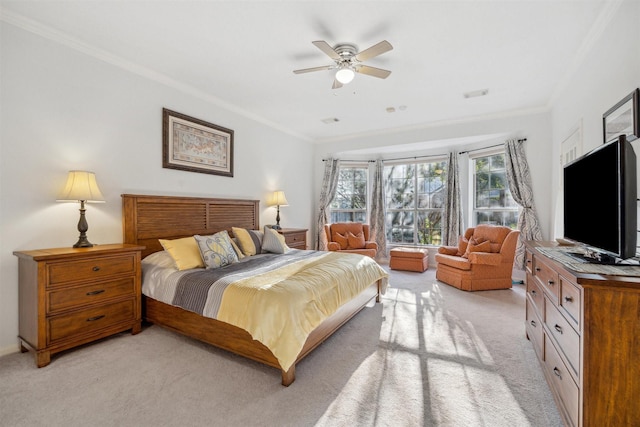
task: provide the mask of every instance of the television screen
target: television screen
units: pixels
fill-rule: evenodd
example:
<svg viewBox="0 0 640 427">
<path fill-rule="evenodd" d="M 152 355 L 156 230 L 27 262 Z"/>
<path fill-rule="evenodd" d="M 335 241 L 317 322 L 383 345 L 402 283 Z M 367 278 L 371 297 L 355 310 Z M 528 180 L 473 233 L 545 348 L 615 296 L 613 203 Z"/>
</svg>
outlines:
<svg viewBox="0 0 640 427">
<path fill-rule="evenodd" d="M 634 257 L 636 252 L 637 212 L 636 177 L 636 158 L 632 147 L 623 136 L 618 140 L 610 142 L 595 149 L 565 166 L 564 171 L 564 238 L 580 243 L 605 255 L 601 260 L 598 256 L 595 261 L 616 262 L 608 257 L 624 259 Z"/>
</svg>

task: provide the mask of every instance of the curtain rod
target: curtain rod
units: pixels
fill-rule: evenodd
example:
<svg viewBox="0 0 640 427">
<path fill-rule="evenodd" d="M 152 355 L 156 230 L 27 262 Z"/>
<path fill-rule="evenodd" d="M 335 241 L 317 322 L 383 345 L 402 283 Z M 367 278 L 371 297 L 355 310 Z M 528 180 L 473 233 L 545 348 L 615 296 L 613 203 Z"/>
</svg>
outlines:
<svg viewBox="0 0 640 427">
<path fill-rule="evenodd" d="M 477 151 L 485 150 L 491 148 L 499 147 L 505 145 L 503 144 L 497 144 L 491 146 L 474 149 L 460 152 L 458 154 L 460 155 Z M 523 142 L 527 141 L 527 138 L 522 138 L 524 139 L 518 139 L 517 142 Z"/>
<path fill-rule="evenodd" d="M 383 162 L 388 161 L 405 160 L 410 159 L 414 159 L 416 160 L 422 158 L 442 157 L 447 157 L 448 153 L 446 154 L 439 154 L 429 155 L 417 156 L 407 157 L 397 158 L 387 159 L 383 159 Z"/>
</svg>

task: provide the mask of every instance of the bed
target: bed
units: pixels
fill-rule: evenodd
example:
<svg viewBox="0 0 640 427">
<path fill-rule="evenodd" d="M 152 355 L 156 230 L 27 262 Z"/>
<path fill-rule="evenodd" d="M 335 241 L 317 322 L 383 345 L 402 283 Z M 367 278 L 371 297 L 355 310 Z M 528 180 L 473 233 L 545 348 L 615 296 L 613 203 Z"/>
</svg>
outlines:
<svg viewBox="0 0 640 427">
<path fill-rule="evenodd" d="M 259 201 L 251 200 L 123 194 L 122 198 L 123 214 L 123 242 L 146 246 L 142 254 L 143 259 L 150 255 L 164 250 L 158 239 L 175 239 L 196 235 L 209 235 L 225 230 L 231 232 L 232 226 L 259 231 Z M 296 364 L 323 342 L 363 308 L 374 301 L 379 302 L 386 285 L 387 275 L 377 276 L 361 291 L 326 318 L 309 333 L 293 363 L 283 366 L 272 350 L 252 337 L 246 330 L 226 322 L 203 316 L 195 312 L 143 295 L 143 318 L 149 322 L 275 368 L 281 371 L 282 385 L 287 386 L 294 382 Z M 308 253 L 312 251 L 291 251 L 298 253 Z"/>
</svg>

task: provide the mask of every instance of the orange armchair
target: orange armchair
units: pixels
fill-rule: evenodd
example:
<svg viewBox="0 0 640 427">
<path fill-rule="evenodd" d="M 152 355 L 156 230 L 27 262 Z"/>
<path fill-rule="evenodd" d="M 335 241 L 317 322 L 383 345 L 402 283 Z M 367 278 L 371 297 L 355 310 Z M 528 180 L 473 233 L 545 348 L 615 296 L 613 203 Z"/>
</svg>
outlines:
<svg viewBox="0 0 640 427">
<path fill-rule="evenodd" d="M 330 251 L 337 251 L 362 254 L 373 258 L 377 255 L 378 246 L 376 242 L 369 240 L 370 236 L 369 231 L 369 225 L 356 222 L 349 222 L 345 223 L 336 223 L 324 225 L 328 243 L 327 249 Z"/>
<path fill-rule="evenodd" d="M 512 271 L 518 237 L 521 232 L 502 226 L 479 225 L 474 228 L 470 228 L 460 237 L 458 246 L 443 246 L 439 248 L 435 258 L 437 263 L 436 272 L 436 279 L 457 288 L 468 291 L 507 289 L 512 287 Z"/>
</svg>

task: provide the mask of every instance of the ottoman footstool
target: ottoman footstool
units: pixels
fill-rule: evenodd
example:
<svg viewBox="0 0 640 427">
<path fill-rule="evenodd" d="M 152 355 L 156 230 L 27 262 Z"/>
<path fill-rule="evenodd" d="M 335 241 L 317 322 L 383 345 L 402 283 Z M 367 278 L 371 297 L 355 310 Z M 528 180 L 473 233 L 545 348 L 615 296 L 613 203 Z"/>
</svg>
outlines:
<svg viewBox="0 0 640 427">
<path fill-rule="evenodd" d="M 396 270 L 403 270 L 408 271 L 423 272 L 428 269 L 428 249 L 410 248 L 395 248 L 390 250 L 390 255 L 389 268 Z"/>
</svg>

